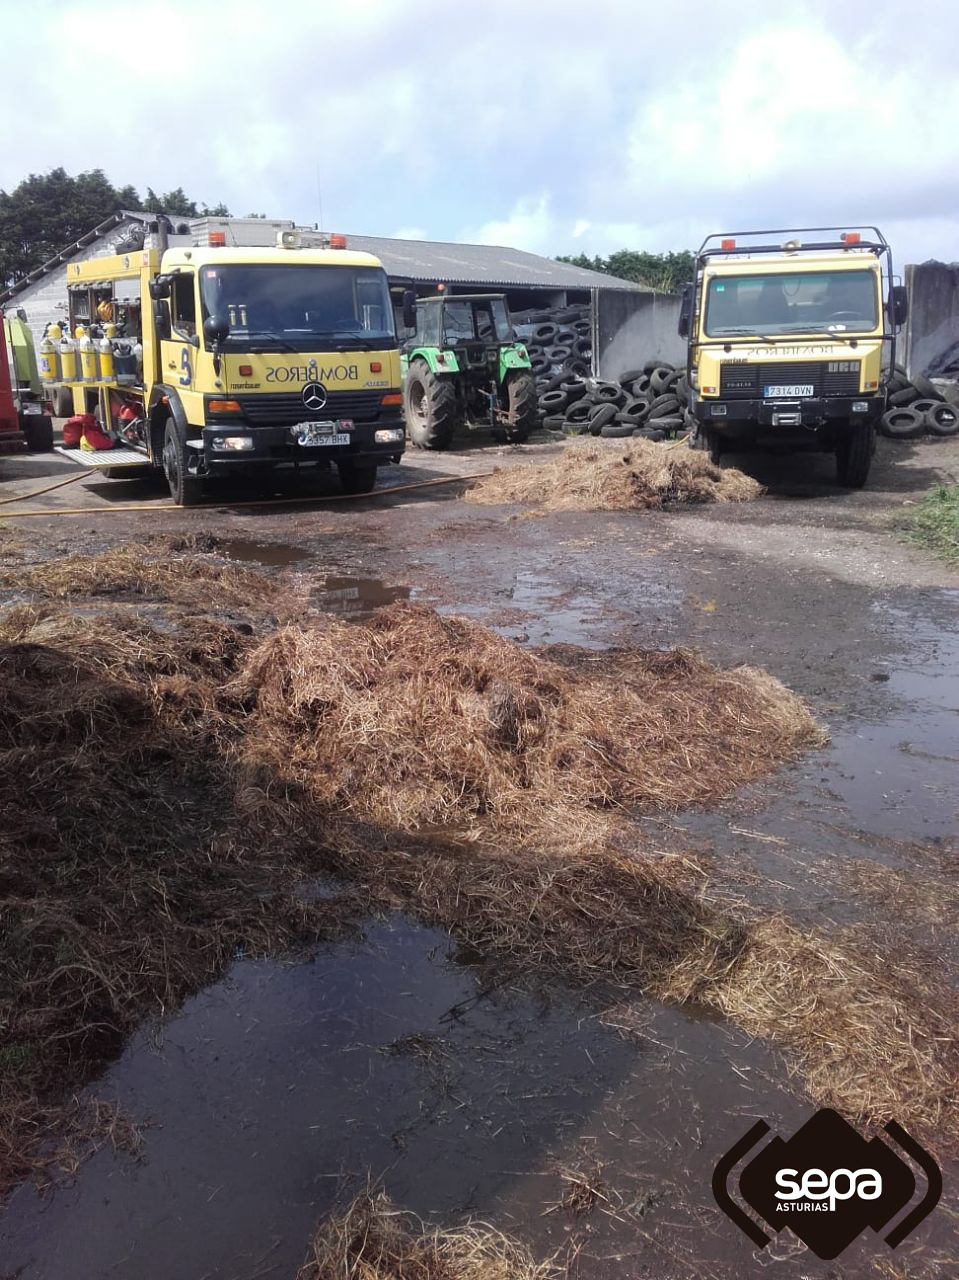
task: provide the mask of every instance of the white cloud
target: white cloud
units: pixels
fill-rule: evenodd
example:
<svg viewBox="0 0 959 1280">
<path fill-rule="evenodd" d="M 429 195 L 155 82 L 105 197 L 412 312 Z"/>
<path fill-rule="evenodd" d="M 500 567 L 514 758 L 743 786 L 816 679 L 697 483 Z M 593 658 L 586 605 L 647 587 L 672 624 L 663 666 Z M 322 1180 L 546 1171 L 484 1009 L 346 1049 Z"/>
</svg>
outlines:
<svg viewBox="0 0 959 1280">
<path fill-rule="evenodd" d="M 893 231 L 901 257 L 959 256 L 959 79 L 959 14 L 952 0 L 914 0 L 905 10 L 891 0 L 799 0 L 786 12 L 737 0 L 720 0 L 706 12 L 701 4 L 597 0 L 585 21 L 579 0 L 552 0 L 547 9 L 491 0 L 468 41 L 425 0 L 371 0 L 347 8 L 301 1 L 233 0 L 228 8 L 187 0 L 39 0 L 30 7 L 1 0 L 6 100 L 31 105 L 0 149 L 0 183 L 9 189 L 30 171 L 103 167 L 115 182 L 164 190 L 181 185 L 194 199 L 311 222 L 319 218 L 318 177 L 326 227 L 385 235 L 398 226 L 415 238 L 474 239 L 550 253 L 691 247 L 714 229 L 865 218 Z M 101 107 L 78 109 L 74 66 L 101 67 Z M 122 53 L 105 58 L 105 33 L 122 32 Z"/>
<path fill-rule="evenodd" d="M 427 238 L 426 232 L 424 228 L 420 226 L 404 226 L 390 233 L 392 238 L 407 240 L 423 240 Z"/>
</svg>

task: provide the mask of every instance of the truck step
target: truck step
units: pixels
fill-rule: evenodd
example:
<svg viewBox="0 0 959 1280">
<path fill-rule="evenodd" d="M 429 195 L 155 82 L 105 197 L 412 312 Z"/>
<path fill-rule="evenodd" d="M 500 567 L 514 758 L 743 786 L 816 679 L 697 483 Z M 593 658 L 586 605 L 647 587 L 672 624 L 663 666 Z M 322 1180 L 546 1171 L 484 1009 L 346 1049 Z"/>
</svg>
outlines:
<svg viewBox="0 0 959 1280">
<path fill-rule="evenodd" d="M 109 450 L 92 451 L 55 445 L 55 451 L 72 461 L 89 468 L 140 466 L 149 465 L 149 458 L 144 454 L 134 450 L 118 448 Z"/>
</svg>

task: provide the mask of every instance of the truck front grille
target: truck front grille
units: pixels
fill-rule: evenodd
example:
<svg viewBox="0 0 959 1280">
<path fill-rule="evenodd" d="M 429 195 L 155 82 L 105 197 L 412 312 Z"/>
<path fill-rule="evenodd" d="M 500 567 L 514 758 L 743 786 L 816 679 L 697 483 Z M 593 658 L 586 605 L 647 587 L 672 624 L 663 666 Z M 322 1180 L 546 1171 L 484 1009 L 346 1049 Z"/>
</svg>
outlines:
<svg viewBox="0 0 959 1280">
<path fill-rule="evenodd" d="M 351 418 L 356 421 L 372 421 L 378 417 L 384 392 L 378 391 L 330 391 L 323 409 L 311 411 L 306 408 L 299 392 L 241 396 L 237 398 L 245 417 L 251 424 L 285 426 L 304 421 Z"/>
<path fill-rule="evenodd" d="M 764 387 L 770 385 L 812 385 L 814 396 L 838 396 L 858 394 L 860 389 L 860 361 L 810 361 L 806 362 L 769 362 L 755 365 L 723 362 L 720 372 L 720 395 L 729 399 L 749 399 L 762 398 Z"/>
</svg>

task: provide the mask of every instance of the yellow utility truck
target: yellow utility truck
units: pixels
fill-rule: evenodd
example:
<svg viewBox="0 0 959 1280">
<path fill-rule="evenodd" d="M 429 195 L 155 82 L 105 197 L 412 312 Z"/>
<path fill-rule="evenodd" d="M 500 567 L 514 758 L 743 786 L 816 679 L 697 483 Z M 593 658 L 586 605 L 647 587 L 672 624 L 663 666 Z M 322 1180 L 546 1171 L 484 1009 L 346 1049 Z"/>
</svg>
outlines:
<svg viewBox="0 0 959 1280">
<path fill-rule="evenodd" d="M 894 282 L 891 248 L 875 226 L 849 229 L 821 228 L 718 234 L 706 238 L 696 257 L 696 279 L 684 292 L 678 332 L 688 340 L 690 442 L 718 462 L 723 451 L 757 448 L 772 451 L 816 450 L 835 453 L 838 483 L 855 489 L 865 485 L 875 446 L 876 425 L 886 408 L 887 382 L 895 363 L 896 334 L 907 317 L 906 289 Z"/>
<path fill-rule="evenodd" d="M 343 237 L 324 237 L 318 247 L 306 247 L 298 230 L 280 231 L 275 248 L 226 247 L 224 232 L 210 232 L 208 245 L 172 244 L 161 220 L 156 246 L 72 264 L 68 266 L 69 327 L 46 338 L 40 350 L 44 380 L 71 389 L 73 414 L 63 452 L 82 464 L 100 467 L 109 478 L 128 476 L 146 467 L 162 470 L 177 504 L 197 502 L 206 479 L 243 473 L 265 474 L 282 464 L 336 468 L 347 492 L 364 494 L 374 487 L 377 467 L 399 459 L 404 449 L 400 360 L 387 276 L 378 258 L 349 250 Z"/>
</svg>

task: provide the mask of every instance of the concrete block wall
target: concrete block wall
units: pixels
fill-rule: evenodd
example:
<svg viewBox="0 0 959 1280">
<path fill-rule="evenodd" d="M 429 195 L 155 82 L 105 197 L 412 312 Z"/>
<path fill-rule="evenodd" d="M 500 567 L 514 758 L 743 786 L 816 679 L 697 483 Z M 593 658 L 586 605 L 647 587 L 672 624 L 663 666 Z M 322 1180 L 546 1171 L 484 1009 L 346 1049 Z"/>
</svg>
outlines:
<svg viewBox="0 0 959 1280">
<path fill-rule="evenodd" d="M 910 314 L 900 352 L 900 362 L 904 363 L 910 376 L 926 373 L 935 376 L 956 376 L 959 369 L 959 264 L 930 261 L 906 267 L 906 281 L 909 294 Z"/>
<path fill-rule="evenodd" d="M 67 265 L 113 254 L 116 241 L 127 232 L 134 222 L 120 223 L 105 235 L 79 251 L 65 263 L 25 288 L 7 302 L 6 309 L 14 313 L 21 308 L 26 312 L 27 323 L 33 334 L 35 345 L 39 343 L 46 325 L 54 321 L 62 323 L 67 319 Z"/>
<path fill-rule="evenodd" d="M 594 364 L 599 377 L 617 381 L 623 372 L 642 366 L 647 360 L 662 359 L 679 366 L 686 361 L 686 344 L 677 331 L 681 300 L 678 294 L 597 289 L 594 293 Z"/>
</svg>

